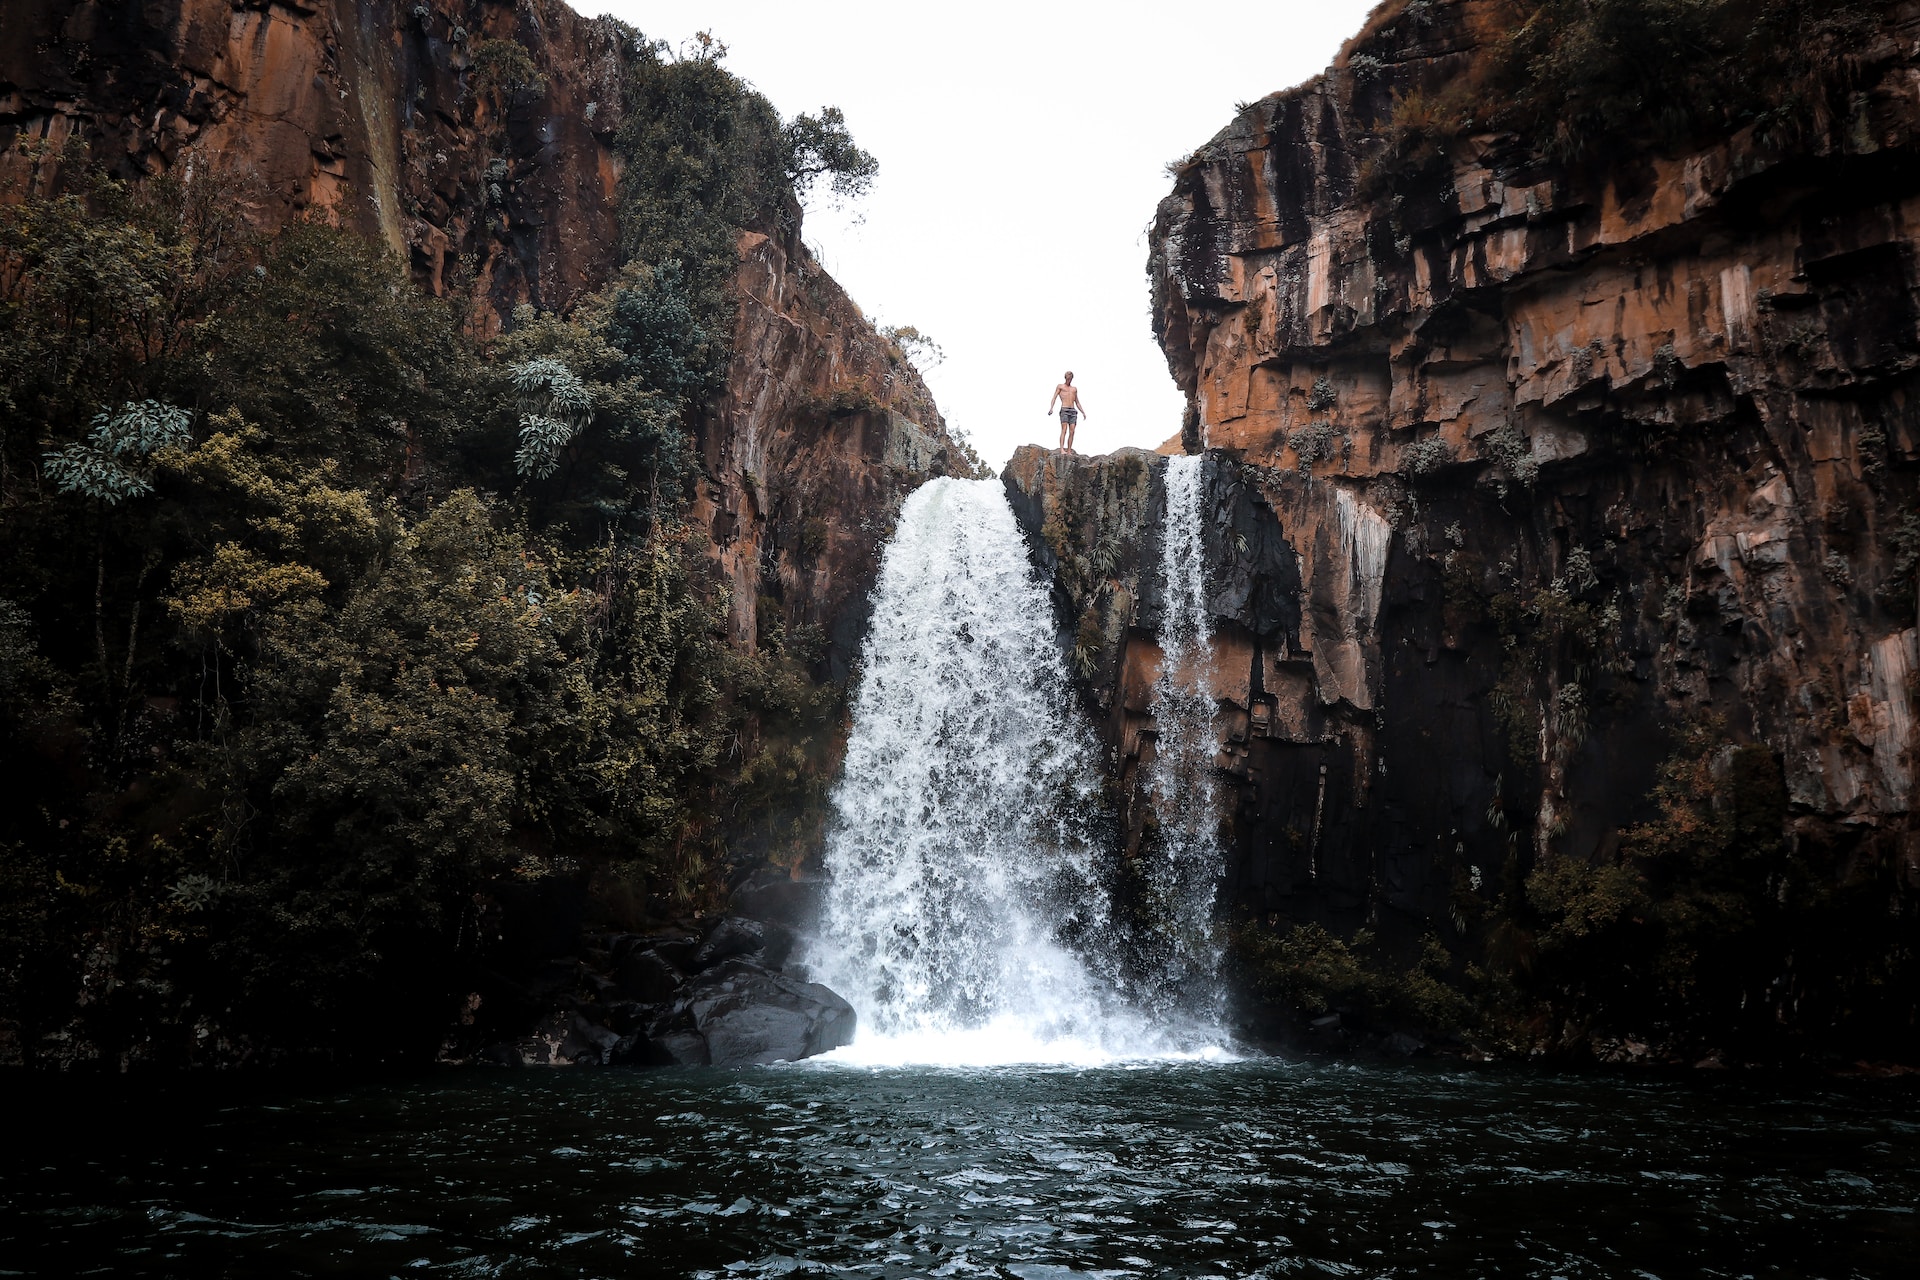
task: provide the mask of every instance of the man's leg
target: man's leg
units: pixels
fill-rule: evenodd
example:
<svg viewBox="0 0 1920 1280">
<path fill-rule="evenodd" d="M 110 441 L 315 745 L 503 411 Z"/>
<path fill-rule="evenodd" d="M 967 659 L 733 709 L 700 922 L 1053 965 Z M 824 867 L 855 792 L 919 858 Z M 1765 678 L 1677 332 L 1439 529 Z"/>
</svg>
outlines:
<svg viewBox="0 0 1920 1280">
<path fill-rule="evenodd" d="M 1070 429 L 1066 420 L 1063 416 L 1060 420 L 1060 440 L 1056 451 L 1061 451 L 1066 450 L 1070 436 Z"/>
<path fill-rule="evenodd" d="M 1077 420 L 1065 425 L 1065 448 L 1068 453 L 1072 453 L 1075 434 L 1077 426 Z"/>
</svg>

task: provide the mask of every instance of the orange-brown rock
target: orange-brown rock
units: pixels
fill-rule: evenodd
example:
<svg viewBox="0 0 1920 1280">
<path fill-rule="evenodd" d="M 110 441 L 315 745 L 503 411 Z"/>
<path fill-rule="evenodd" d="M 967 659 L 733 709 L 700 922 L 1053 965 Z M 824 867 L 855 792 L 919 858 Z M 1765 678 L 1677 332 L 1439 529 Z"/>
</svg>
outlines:
<svg viewBox="0 0 1920 1280">
<path fill-rule="evenodd" d="M 757 642 L 760 607 L 773 606 L 786 626 L 819 626 L 825 635 L 830 676 L 843 680 L 864 636 L 868 594 L 877 575 L 879 555 L 901 501 L 929 475 L 970 474 L 971 463 L 959 455 L 925 384 L 898 347 L 875 332 L 859 309 L 813 259 L 796 232 L 777 238 L 749 231 L 742 234 L 733 356 L 726 391 L 708 411 L 702 432 L 704 470 L 693 512 L 711 531 L 716 557 L 730 589 L 730 637 L 737 646 L 751 650 Z"/>
<path fill-rule="evenodd" d="M 621 119 L 625 28 L 608 18 L 584 19 L 556 0 L 512 6 L 447 0 L 299 0 L 287 4 L 184 0 L 129 6 L 90 1 L 0 0 L 0 188 L 23 189 L 77 136 L 95 163 L 124 177 L 186 172 L 194 166 L 229 173 L 259 223 L 270 228 L 302 215 L 320 216 L 383 241 L 407 257 L 417 278 L 436 291 L 469 290 L 502 317 L 519 301 L 557 310 L 606 278 L 619 246 L 615 189 L 621 167 L 610 143 Z M 527 49 L 542 79 L 535 86 L 478 93 L 469 73 L 477 41 L 513 38 Z"/>
</svg>

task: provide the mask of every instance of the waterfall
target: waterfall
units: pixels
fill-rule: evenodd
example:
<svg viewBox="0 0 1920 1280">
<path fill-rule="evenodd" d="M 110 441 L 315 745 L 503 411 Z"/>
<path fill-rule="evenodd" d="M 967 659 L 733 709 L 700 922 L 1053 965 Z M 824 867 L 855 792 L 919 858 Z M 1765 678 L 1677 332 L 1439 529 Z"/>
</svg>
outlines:
<svg viewBox="0 0 1920 1280">
<path fill-rule="evenodd" d="M 1163 605 L 1160 669 L 1154 687 L 1155 755 L 1146 775 L 1158 825 L 1143 848 L 1150 896 L 1151 936 L 1143 940 L 1147 966 L 1145 1000 L 1156 1011 L 1175 1009 L 1199 1019 L 1219 1014 L 1221 995 L 1216 977 L 1222 952 L 1212 918 L 1222 860 L 1213 765 L 1217 753 L 1216 702 L 1209 684 L 1211 620 L 1207 597 L 1202 511 L 1204 455 L 1171 457 L 1167 467 L 1160 570 Z"/>
<path fill-rule="evenodd" d="M 1101 880 L 1104 838 L 1097 751 L 1073 699 L 1048 597 L 999 482 L 934 479 L 906 499 L 878 577 L 842 778 L 836 787 L 825 859 L 830 878 L 820 933 L 806 952 L 809 970 L 855 1005 L 862 1025 L 855 1045 L 833 1056 L 854 1061 L 1094 1061 L 1164 1052 L 1168 1046 L 1121 998 L 1107 962 L 1108 899 Z"/>
</svg>

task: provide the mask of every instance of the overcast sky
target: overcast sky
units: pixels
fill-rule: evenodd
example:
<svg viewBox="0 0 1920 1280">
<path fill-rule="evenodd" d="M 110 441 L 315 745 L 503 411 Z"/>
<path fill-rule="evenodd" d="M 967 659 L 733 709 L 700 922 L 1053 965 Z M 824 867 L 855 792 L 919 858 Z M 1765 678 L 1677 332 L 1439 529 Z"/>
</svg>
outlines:
<svg viewBox="0 0 1920 1280">
<path fill-rule="evenodd" d="M 918 326 L 945 348 L 945 363 L 925 371 L 943 411 L 997 468 L 1021 442 L 1054 443 L 1058 430 L 1042 414 L 1061 371 L 1072 368 L 1089 407 L 1078 445 L 1087 453 L 1127 444 L 1153 447 L 1177 432 L 1182 402 L 1151 334 L 1145 273 L 1146 230 L 1157 202 L 1171 187 L 1164 166 L 1199 146 L 1230 121 L 1235 107 L 1318 74 L 1362 23 L 1373 0 L 1271 0 L 1261 5 L 1114 2 L 914 4 L 895 0 L 573 0 L 585 12 L 609 12 L 674 46 L 705 29 L 731 47 L 725 65 L 760 89 L 785 116 L 840 105 L 857 142 L 877 157 L 881 171 L 870 195 L 842 212 L 817 195 L 807 209 L 806 239 L 860 306 L 880 323 Z"/>
</svg>

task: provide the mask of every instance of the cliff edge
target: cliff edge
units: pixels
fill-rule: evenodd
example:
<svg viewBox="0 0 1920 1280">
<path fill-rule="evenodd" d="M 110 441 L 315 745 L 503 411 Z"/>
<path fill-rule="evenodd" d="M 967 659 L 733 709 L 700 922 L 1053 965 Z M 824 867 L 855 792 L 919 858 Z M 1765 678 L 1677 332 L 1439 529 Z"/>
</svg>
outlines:
<svg viewBox="0 0 1920 1280">
<path fill-rule="evenodd" d="M 1243 980 L 1296 1014 L 1368 1001 L 1307 992 L 1297 977 L 1314 957 L 1352 964 L 1368 944 L 1388 975 L 1447 974 L 1500 1027 L 1481 1042 L 1628 1059 L 1817 1052 L 1847 1043 L 1912 1055 L 1913 1002 L 1886 985 L 1911 969 L 1920 917 L 1920 832 L 1912 822 L 1920 335 L 1915 249 L 1920 237 L 1920 101 L 1914 91 L 1920 9 L 1904 3 L 1818 20 L 1786 4 L 1805 35 L 1799 97 L 1736 114 L 1724 87 L 1688 129 L 1662 134 L 1650 119 L 1530 132 L 1488 94 L 1527 100 L 1526 60 L 1578 6 L 1421 0 L 1383 5 L 1322 77 L 1252 104 L 1181 164 L 1152 227 L 1154 326 L 1188 404 L 1184 447 L 1205 454 L 1223 774 L 1233 780 L 1224 914 L 1238 922 Z M 1151 737 L 1153 526 L 1164 501 L 1152 458 L 1066 459 L 1026 451 L 1005 476 L 1057 581 L 1069 643 L 1129 777 Z"/>
</svg>

